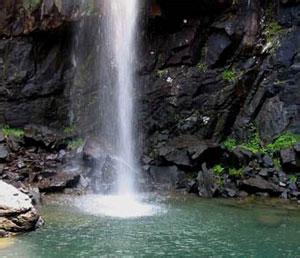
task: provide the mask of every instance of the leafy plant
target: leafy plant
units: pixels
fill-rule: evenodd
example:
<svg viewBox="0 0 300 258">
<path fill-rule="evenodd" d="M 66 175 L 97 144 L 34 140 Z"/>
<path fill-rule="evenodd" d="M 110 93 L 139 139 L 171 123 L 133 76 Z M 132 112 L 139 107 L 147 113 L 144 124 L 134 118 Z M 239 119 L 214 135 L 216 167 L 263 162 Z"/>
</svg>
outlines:
<svg viewBox="0 0 300 258">
<path fill-rule="evenodd" d="M 213 172 L 217 175 L 222 175 L 224 173 L 225 169 L 225 168 L 221 166 L 223 165 L 218 164 L 219 165 L 215 165 L 213 168 Z"/>
<path fill-rule="evenodd" d="M 197 67 L 198 71 L 199 69 L 200 71 L 205 73 L 208 69 L 208 65 L 204 63 L 198 63 L 196 67 Z"/>
<path fill-rule="evenodd" d="M 273 153 L 277 152 L 281 150 L 287 149 L 291 147 L 297 143 L 299 140 L 300 142 L 300 135 L 297 135 L 290 132 L 287 132 L 277 138 L 274 142 L 266 146 L 266 148 L 269 153 Z"/>
<path fill-rule="evenodd" d="M 10 137 L 10 136 L 18 138 L 20 138 L 24 136 L 24 131 L 23 129 L 15 128 L 11 128 L 8 126 L 6 126 L 2 128 L 3 135 L 6 137 Z"/>
<path fill-rule="evenodd" d="M 76 138 L 78 139 L 74 139 L 68 142 L 68 149 L 72 150 L 76 150 L 81 147 L 83 147 L 84 143 L 84 139 L 80 138 Z"/>
<path fill-rule="evenodd" d="M 232 70 L 227 70 L 223 71 L 222 76 L 225 81 L 227 81 L 232 82 L 236 80 L 238 76 L 237 72 L 235 70 L 231 69 Z"/>
<path fill-rule="evenodd" d="M 168 74 L 168 70 L 158 70 L 157 73 L 158 77 L 161 78 L 167 75 Z"/>
<path fill-rule="evenodd" d="M 268 42 L 272 42 L 274 38 L 278 36 L 283 31 L 283 27 L 276 21 L 272 21 L 268 23 L 265 28 L 264 33 Z"/>
<path fill-rule="evenodd" d="M 64 129 L 64 133 L 68 135 L 73 134 L 74 133 L 76 129 L 75 126 L 71 125 L 73 126 L 65 127 Z"/>
<path fill-rule="evenodd" d="M 291 176 L 290 177 L 290 182 L 295 184 L 297 181 L 297 176 L 293 175 Z"/>
<path fill-rule="evenodd" d="M 292 175 L 291 177 L 290 175 L 290 182 L 292 183 L 296 183 L 297 181 L 297 176 L 296 175 Z"/>
<path fill-rule="evenodd" d="M 223 142 L 223 146 L 227 149 L 230 150 L 234 150 L 238 145 L 237 140 L 233 138 L 228 138 Z"/>
<path fill-rule="evenodd" d="M 239 178 L 243 176 L 244 174 L 244 168 L 238 168 L 240 169 L 234 168 L 229 168 L 229 175 L 232 177 Z"/>
<path fill-rule="evenodd" d="M 266 151 L 262 144 L 262 141 L 258 132 L 257 130 L 255 133 L 247 143 L 244 143 L 240 146 L 254 153 L 265 153 Z"/>
<path fill-rule="evenodd" d="M 275 158 L 273 159 L 273 163 L 275 167 L 275 168 L 280 169 L 281 167 L 281 162 L 279 158 Z"/>
<path fill-rule="evenodd" d="M 24 0 L 23 3 L 23 4 L 25 8 L 25 9 L 30 10 L 34 10 L 41 4 L 41 0 Z"/>
</svg>

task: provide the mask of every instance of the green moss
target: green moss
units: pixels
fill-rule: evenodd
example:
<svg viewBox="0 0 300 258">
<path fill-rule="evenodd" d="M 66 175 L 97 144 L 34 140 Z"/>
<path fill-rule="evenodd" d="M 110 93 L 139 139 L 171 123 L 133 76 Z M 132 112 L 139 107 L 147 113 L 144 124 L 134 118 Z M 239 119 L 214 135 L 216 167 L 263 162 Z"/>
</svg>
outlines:
<svg viewBox="0 0 300 258">
<path fill-rule="evenodd" d="M 274 153 L 282 150 L 287 149 L 291 147 L 297 143 L 299 140 L 300 142 L 300 135 L 297 135 L 290 132 L 287 132 L 277 138 L 273 143 L 266 146 L 267 151 L 270 153 Z"/>
<path fill-rule="evenodd" d="M 232 70 L 227 70 L 223 71 L 222 76 L 222 78 L 226 81 L 232 82 L 236 80 L 238 76 L 237 72 L 235 70 L 231 69 Z"/>
<path fill-rule="evenodd" d="M 231 151 L 235 149 L 238 145 L 237 140 L 233 138 L 228 138 L 223 142 L 223 146 L 227 149 Z"/>
<path fill-rule="evenodd" d="M 224 187 L 225 182 L 224 178 L 220 177 L 216 180 L 216 183 L 217 185 L 222 187 L 223 185 Z"/>
<path fill-rule="evenodd" d="M 15 128 L 11 128 L 8 126 L 6 126 L 2 128 L 3 135 L 6 137 L 11 137 L 9 136 L 20 138 L 24 136 L 24 131 L 23 129 Z"/>
<path fill-rule="evenodd" d="M 205 73 L 208 69 L 208 65 L 204 63 L 198 63 L 197 66 L 196 66 L 199 71 Z"/>
<path fill-rule="evenodd" d="M 276 21 L 270 21 L 265 27 L 264 33 L 266 37 L 267 41 L 267 42 L 271 42 L 278 36 L 282 33 L 283 29 L 283 27 Z"/>
<path fill-rule="evenodd" d="M 157 76 L 160 78 L 162 78 L 168 74 L 168 70 L 167 69 L 165 70 L 158 70 L 157 72 Z"/>
<path fill-rule="evenodd" d="M 280 169 L 281 169 L 282 165 L 281 166 L 281 162 L 279 158 L 273 158 L 273 163 L 275 167 L 275 168 Z"/>
<path fill-rule="evenodd" d="M 240 169 L 234 168 L 229 168 L 229 176 L 233 177 L 238 178 L 242 177 L 244 174 L 244 168 L 238 168 Z"/>
<path fill-rule="evenodd" d="M 83 147 L 84 143 L 85 143 L 84 139 L 80 138 L 76 138 L 78 139 L 74 139 L 68 142 L 68 149 L 72 150 L 76 150 L 81 147 Z"/>
<path fill-rule="evenodd" d="M 41 4 L 41 0 L 24 0 L 23 3 L 24 8 L 28 10 L 34 10 L 38 8 Z"/>
<path fill-rule="evenodd" d="M 262 141 L 258 132 L 257 130 L 255 133 L 247 143 L 245 143 L 241 144 L 241 147 L 246 149 L 252 152 L 253 153 L 265 153 L 266 151 L 262 144 Z"/>
<path fill-rule="evenodd" d="M 69 135 L 73 134 L 76 130 L 76 129 L 74 125 L 67 127 L 64 128 L 64 133 L 68 135 Z"/>
<path fill-rule="evenodd" d="M 297 176 L 293 175 L 291 176 L 290 177 L 290 182 L 295 184 L 297 181 Z"/>
<path fill-rule="evenodd" d="M 222 165 L 218 164 L 217 166 L 216 164 L 213 168 L 213 171 L 215 174 L 220 176 L 221 175 L 224 173 L 225 169 Z"/>
<path fill-rule="evenodd" d="M 294 134 L 290 132 L 286 132 L 277 138 L 273 143 L 266 145 L 264 145 L 259 134 L 257 130 L 256 131 L 250 139 L 249 141 L 243 143 L 239 143 L 236 139 L 232 138 L 228 138 L 223 142 L 223 146 L 227 149 L 231 151 L 235 149 L 237 147 L 241 147 L 252 152 L 253 153 L 267 153 L 273 157 L 275 153 L 280 151 L 286 149 L 290 148 L 300 141 L 300 135 Z"/>
</svg>

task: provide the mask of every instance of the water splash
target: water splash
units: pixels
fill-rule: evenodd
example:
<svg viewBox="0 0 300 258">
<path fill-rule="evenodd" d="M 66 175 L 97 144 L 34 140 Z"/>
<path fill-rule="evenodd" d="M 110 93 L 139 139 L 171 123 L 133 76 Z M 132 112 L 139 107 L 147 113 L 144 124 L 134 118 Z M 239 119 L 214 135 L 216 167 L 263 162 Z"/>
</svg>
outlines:
<svg viewBox="0 0 300 258">
<path fill-rule="evenodd" d="M 161 206 L 149 203 L 144 202 L 132 196 L 124 195 L 90 195 L 75 199 L 75 206 L 78 207 L 86 213 L 91 214 L 97 216 L 105 216 L 124 219 L 144 217 L 152 216 L 165 213 L 165 209 Z"/>
<path fill-rule="evenodd" d="M 117 173 L 117 187 L 116 192 L 121 195 L 125 195 L 129 196 L 134 194 L 135 190 L 135 182 L 134 175 L 136 170 L 134 131 L 133 121 L 134 105 L 134 67 L 136 56 L 136 42 L 135 38 L 137 34 L 138 4 L 138 0 L 104 0 L 104 8 L 106 16 L 106 30 L 107 50 L 110 54 L 112 62 L 112 69 L 115 70 L 116 78 L 115 82 L 116 106 L 117 132 L 115 145 L 116 155 L 122 162 L 118 162 Z"/>
</svg>

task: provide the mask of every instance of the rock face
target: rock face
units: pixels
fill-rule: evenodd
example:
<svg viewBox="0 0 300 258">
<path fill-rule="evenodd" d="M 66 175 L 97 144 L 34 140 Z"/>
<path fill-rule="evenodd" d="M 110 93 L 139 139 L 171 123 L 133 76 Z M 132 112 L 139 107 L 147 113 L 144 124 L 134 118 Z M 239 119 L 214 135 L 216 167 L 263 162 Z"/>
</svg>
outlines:
<svg viewBox="0 0 300 258">
<path fill-rule="evenodd" d="M 3 237 L 13 235 L 20 233 L 34 230 L 38 227 L 43 223 L 41 217 L 33 206 L 30 197 L 18 190 L 14 187 L 0 180 L 0 237 Z"/>
<path fill-rule="evenodd" d="M 137 114 L 136 124 L 142 126 L 140 154 L 147 180 L 173 188 L 179 187 L 202 196 L 218 196 L 231 197 L 248 194 L 266 194 L 298 199 L 299 195 L 300 150 L 299 143 L 274 153 L 256 153 L 240 146 L 232 150 L 224 149 L 222 142 L 228 138 L 234 138 L 241 143 L 249 142 L 256 132 L 265 146 L 287 131 L 300 135 L 300 53 L 299 2 L 290 0 L 275 1 L 245 0 L 238 1 L 216 0 L 155 0 L 146 2 L 144 10 L 145 18 L 141 23 L 140 61 L 136 97 L 140 110 Z M 87 176 L 94 179 L 96 189 L 99 182 L 109 186 L 113 178 L 115 157 L 109 156 L 109 149 L 102 145 L 94 147 L 87 144 L 83 152 L 66 154 L 61 137 L 57 132 L 68 126 L 77 126 L 82 135 L 89 135 L 103 125 L 98 101 L 106 101 L 98 98 L 107 86 L 102 80 L 104 75 L 92 76 L 101 64 L 97 54 L 101 46 L 95 46 L 97 31 L 101 23 L 101 6 L 80 4 L 99 1 L 37 1 L 36 6 L 20 0 L 12 2 L 5 0 L 0 2 L 0 124 L 8 124 L 14 127 L 25 127 L 25 136 L 21 143 L 12 138 L 0 144 L 0 161 L 7 165 L 0 167 L 4 179 L 34 185 L 44 192 L 60 191 L 71 186 L 88 183 Z M 213 169 L 216 164 L 222 164 L 226 171 L 216 175 Z M 45 128 L 36 128 L 29 123 L 56 128 L 50 132 Z M 76 169 L 71 169 L 66 160 L 76 160 Z M 95 172 L 100 166 L 101 176 Z"/>
</svg>

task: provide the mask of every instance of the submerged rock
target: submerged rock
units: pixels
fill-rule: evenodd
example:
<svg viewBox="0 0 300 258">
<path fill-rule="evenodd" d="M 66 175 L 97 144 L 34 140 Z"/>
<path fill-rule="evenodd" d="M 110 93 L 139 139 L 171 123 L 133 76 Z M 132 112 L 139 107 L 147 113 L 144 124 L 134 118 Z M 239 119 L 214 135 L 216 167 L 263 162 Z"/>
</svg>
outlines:
<svg viewBox="0 0 300 258">
<path fill-rule="evenodd" d="M 0 180 L 0 237 L 3 237 L 12 235 L 33 230 L 40 226 L 43 222 L 40 216 L 37 211 L 32 204 L 31 198 L 14 187 Z"/>
</svg>

